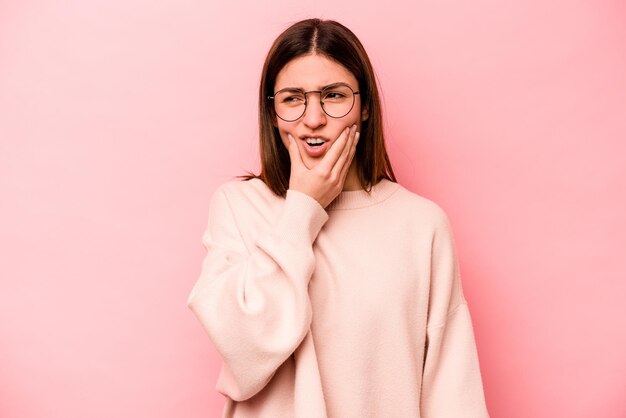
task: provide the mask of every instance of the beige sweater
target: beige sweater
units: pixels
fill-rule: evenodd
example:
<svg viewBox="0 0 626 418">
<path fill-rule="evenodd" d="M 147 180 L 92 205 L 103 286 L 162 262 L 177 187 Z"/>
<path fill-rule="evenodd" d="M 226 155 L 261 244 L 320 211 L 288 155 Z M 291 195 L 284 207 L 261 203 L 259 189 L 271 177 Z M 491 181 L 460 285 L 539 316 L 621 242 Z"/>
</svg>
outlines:
<svg viewBox="0 0 626 418">
<path fill-rule="evenodd" d="M 223 417 L 296 418 L 362 418 L 366 417 L 481 418 L 488 417 L 470 312 L 464 297 L 451 227 L 447 216 L 437 204 L 385 178 L 374 186 L 370 195 L 364 190 L 342 192 L 326 209 L 307 194 L 290 189 L 285 198 L 274 195 L 259 178 L 248 181 L 231 180 L 218 187 L 211 199 L 208 224 L 202 238 L 207 251 L 198 279 L 186 303 L 202 325 L 223 360 L 215 389 L 227 397 Z"/>
</svg>

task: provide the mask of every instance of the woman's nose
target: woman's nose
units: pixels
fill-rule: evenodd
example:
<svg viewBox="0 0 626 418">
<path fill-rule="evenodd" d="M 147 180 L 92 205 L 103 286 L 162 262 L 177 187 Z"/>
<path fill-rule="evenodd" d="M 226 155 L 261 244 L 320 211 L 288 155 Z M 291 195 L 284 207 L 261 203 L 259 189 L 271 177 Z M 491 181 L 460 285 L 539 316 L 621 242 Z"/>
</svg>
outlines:
<svg viewBox="0 0 626 418">
<path fill-rule="evenodd" d="M 316 127 L 325 123 L 326 119 L 326 115 L 319 100 L 310 99 L 308 101 L 303 119 L 303 122 L 308 126 L 312 128 Z"/>
</svg>

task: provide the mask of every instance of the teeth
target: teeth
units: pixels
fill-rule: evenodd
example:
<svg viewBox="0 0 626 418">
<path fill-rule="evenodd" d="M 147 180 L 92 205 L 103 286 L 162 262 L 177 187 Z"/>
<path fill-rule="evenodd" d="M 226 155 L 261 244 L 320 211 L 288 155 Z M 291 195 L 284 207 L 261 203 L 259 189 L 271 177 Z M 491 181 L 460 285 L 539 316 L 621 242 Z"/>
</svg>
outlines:
<svg viewBox="0 0 626 418">
<path fill-rule="evenodd" d="M 325 142 L 321 139 L 317 138 L 307 138 L 306 141 L 309 144 L 315 144 L 322 143 Z"/>
</svg>

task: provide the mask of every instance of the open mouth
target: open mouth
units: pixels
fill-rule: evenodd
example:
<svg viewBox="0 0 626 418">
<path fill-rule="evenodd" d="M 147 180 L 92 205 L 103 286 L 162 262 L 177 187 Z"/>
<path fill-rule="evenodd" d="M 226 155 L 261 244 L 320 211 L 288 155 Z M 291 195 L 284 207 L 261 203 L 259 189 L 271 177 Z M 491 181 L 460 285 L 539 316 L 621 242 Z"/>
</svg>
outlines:
<svg viewBox="0 0 626 418">
<path fill-rule="evenodd" d="M 313 143 L 309 144 L 306 140 L 302 140 L 304 145 L 304 148 L 308 155 L 312 157 L 316 157 L 322 155 L 328 147 L 328 142 L 322 141 L 317 141 L 320 143 Z"/>
</svg>

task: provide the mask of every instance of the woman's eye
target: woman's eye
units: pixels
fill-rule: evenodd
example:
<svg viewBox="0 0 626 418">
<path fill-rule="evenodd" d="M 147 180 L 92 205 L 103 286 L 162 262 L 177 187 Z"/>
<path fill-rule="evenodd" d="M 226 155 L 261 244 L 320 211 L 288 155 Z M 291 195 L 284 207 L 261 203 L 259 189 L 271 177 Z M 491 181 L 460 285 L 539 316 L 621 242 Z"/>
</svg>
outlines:
<svg viewBox="0 0 626 418">
<path fill-rule="evenodd" d="M 342 93 L 336 92 L 331 92 L 327 94 L 326 95 L 325 97 L 329 99 L 333 99 L 345 97 Z"/>
</svg>

